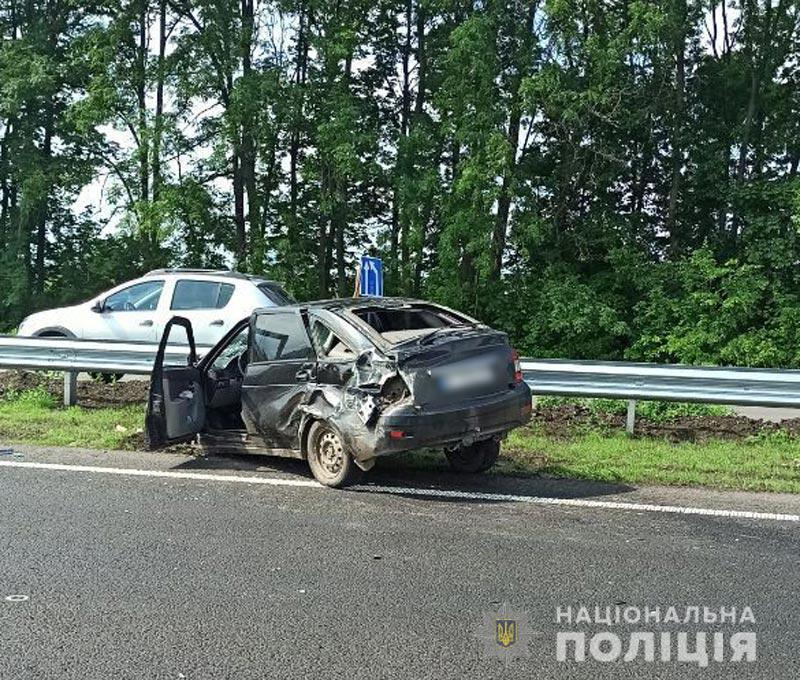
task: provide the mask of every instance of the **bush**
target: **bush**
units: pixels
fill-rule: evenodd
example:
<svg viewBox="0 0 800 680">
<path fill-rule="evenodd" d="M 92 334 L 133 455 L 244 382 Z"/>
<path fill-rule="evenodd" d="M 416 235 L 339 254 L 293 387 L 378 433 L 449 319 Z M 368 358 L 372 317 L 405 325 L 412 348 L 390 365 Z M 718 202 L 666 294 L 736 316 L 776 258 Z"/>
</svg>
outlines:
<svg viewBox="0 0 800 680">
<path fill-rule="evenodd" d="M 3 400 L 7 402 L 12 403 L 22 408 L 43 409 L 52 409 L 56 407 L 56 402 L 52 394 L 42 388 L 36 388 L 21 391 L 11 390 L 7 391 L 3 396 Z"/>
</svg>

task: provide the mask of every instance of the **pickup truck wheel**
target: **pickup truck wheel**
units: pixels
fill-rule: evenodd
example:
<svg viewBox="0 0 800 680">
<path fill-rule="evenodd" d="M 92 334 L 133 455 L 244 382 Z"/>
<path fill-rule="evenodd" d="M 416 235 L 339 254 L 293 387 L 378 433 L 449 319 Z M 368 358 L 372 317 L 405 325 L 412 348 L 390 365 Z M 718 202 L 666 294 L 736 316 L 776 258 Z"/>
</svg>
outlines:
<svg viewBox="0 0 800 680">
<path fill-rule="evenodd" d="M 317 481 L 326 486 L 340 488 L 357 482 L 360 477 L 361 472 L 346 449 L 338 432 L 325 422 L 318 421 L 313 424 L 308 434 L 308 461 L 313 475 Z"/>
<path fill-rule="evenodd" d="M 478 442 L 468 446 L 460 446 L 445 448 L 444 452 L 449 464 L 454 471 L 462 473 L 474 473 L 486 471 L 494 465 L 499 454 L 500 443 L 491 439 Z"/>
</svg>

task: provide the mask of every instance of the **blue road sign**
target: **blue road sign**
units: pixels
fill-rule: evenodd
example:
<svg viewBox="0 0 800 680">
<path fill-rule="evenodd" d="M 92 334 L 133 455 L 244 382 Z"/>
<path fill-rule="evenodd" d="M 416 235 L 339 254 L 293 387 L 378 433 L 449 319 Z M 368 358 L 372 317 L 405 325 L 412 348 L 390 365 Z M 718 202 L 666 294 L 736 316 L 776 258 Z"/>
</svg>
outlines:
<svg viewBox="0 0 800 680">
<path fill-rule="evenodd" d="M 360 263 L 359 286 L 359 296 L 383 296 L 383 279 L 382 262 L 380 258 L 366 256 L 362 256 Z"/>
</svg>

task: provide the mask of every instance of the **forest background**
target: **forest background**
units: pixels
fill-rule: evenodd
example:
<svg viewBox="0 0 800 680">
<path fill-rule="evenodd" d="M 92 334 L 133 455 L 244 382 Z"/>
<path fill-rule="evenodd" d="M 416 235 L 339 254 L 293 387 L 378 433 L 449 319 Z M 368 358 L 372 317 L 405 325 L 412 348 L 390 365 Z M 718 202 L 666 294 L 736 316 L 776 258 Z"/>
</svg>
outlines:
<svg viewBox="0 0 800 680">
<path fill-rule="evenodd" d="M 456 307 L 508 332 L 523 355 L 800 367 L 800 2 L 796 0 L 506 0 L 0 0 L 0 331 L 9 331 L 31 310 L 80 301 L 156 266 L 231 267 L 272 277 L 301 299 L 352 295 L 357 256 L 368 253 L 384 258 L 387 294 L 425 297 Z"/>
</svg>

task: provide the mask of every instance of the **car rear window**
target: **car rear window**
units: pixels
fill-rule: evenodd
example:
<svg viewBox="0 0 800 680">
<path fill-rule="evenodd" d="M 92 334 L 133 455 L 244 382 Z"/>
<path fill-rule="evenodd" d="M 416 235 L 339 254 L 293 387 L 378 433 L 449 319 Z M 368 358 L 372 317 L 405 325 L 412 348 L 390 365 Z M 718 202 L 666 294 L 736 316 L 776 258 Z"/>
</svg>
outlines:
<svg viewBox="0 0 800 680">
<path fill-rule="evenodd" d="M 411 305 L 403 307 L 389 308 L 371 306 L 354 309 L 353 313 L 359 318 L 370 326 L 389 342 L 396 343 L 424 334 L 428 331 L 446 327 L 462 325 L 471 321 L 447 310 L 434 306 Z"/>
<path fill-rule="evenodd" d="M 257 286 L 261 293 L 272 303 L 276 306 L 280 306 L 294 304 L 295 300 L 282 288 L 277 284 L 269 282 L 261 283 Z"/>
<path fill-rule="evenodd" d="M 235 288 L 232 284 L 209 281 L 189 280 L 180 280 L 176 282 L 171 305 L 171 310 L 222 309 L 227 305 L 231 298 Z"/>
<path fill-rule="evenodd" d="M 311 359 L 314 355 L 313 350 L 302 319 L 298 312 L 263 314 L 256 317 L 252 362 L 262 362 L 295 359 Z"/>
</svg>

